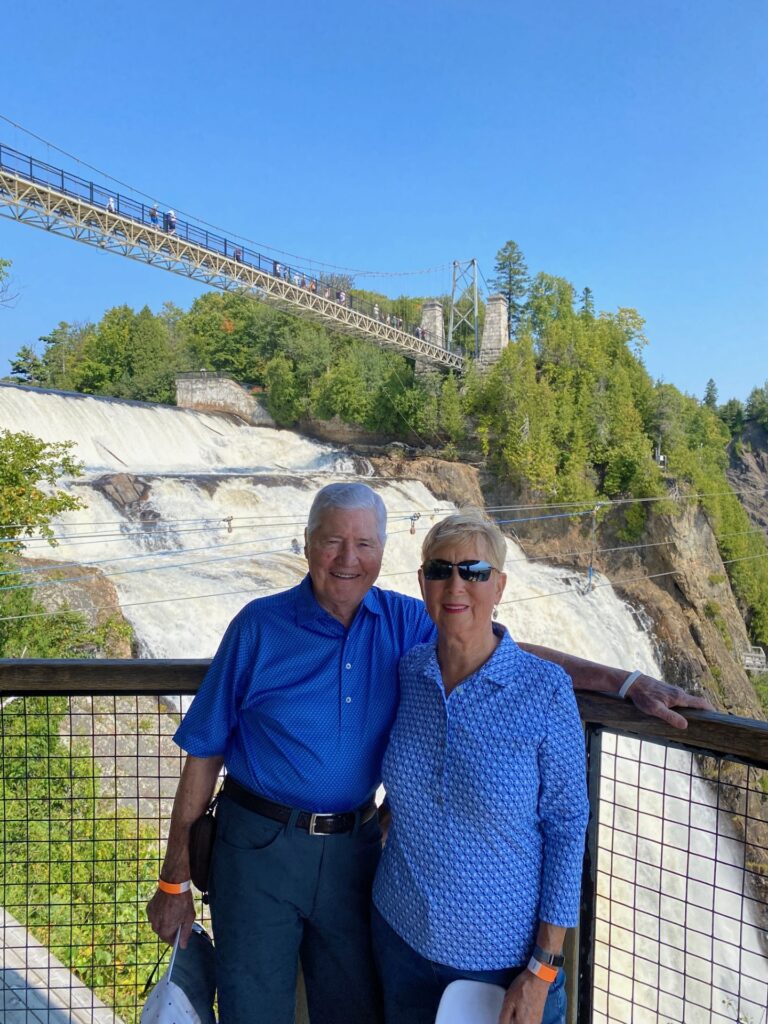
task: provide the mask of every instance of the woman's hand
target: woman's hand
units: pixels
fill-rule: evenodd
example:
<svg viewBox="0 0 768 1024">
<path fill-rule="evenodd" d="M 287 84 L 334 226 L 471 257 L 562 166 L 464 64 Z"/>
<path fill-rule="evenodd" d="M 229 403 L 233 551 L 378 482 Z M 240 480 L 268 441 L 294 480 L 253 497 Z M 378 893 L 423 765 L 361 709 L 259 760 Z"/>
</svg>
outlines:
<svg viewBox="0 0 768 1024">
<path fill-rule="evenodd" d="M 541 1024 L 545 1005 L 549 992 L 550 985 L 536 977 L 525 968 L 514 980 L 507 989 L 499 1019 L 499 1024 Z"/>
</svg>

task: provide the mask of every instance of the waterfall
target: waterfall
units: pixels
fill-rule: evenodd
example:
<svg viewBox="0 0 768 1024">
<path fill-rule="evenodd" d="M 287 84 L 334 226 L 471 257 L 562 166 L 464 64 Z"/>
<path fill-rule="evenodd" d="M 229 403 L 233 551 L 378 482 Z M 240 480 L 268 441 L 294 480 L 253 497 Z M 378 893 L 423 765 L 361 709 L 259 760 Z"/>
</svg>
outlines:
<svg viewBox="0 0 768 1024">
<path fill-rule="evenodd" d="M 332 479 L 358 479 L 360 467 L 345 454 L 284 431 L 243 425 L 225 417 L 135 403 L 0 385 L 0 430 L 25 430 L 48 441 L 72 440 L 86 470 L 80 479 L 64 482 L 65 488 L 83 500 L 85 508 L 61 516 L 54 525 L 60 544 L 52 549 L 38 539 L 29 540 L 26 553 L 60 561 L 97 564 L 114 583 L 123 613 L 134 629 L 142 657 L 211 657 L 228 621 L 249 599 L 296 583 L 304 576 L 303 529 L 315 490 Z M 640 982 L 629 980 L 647 961 L 659 965 L 671 940 L 664 934 L 637 936 L 617 998 L 626 1011 L 610 1006 L 597 1010 L 593 1020 L 759 1021 L 766 1002 L 765 961 L 741 973 L 743 959 L 761 951 L 758 922 L 745 890 L 740 846 L 719 836 L 716 877 L 695 879 L 703 892 L 701 908 L 693 907 L 675 931 L 674 943 L 681 951 L 695 945 L 703 932 L 712 937 L 709 952 L 711 1013 L 688 1005 L 675 990 L 659 993 L 654 1015 L 643 1000 Z M 517 639 L 541 643 L 599 661 L 660 674 L 652 641 L 629 606 L 607 586 L 588 592 L 574 572 L 528 562 L 517 544 L 508 539 L 507 588 L 499 617 Z M 453 507 L 435 498 L 420 482 L 366 477 L 382 496 L 389 513 L 389 534 L 379 585 L 419 596 L 416 575 L 421 541 L 430 525 Z M 658 914 L 659 877 L 632 879 L 631 899 L 623 900 L 604 892 L 610 924 L 599 932 L 597 964 L 622 931 L 632 931 L 638 916 Z M 674 752 L 661 771 L 658 794 L 642 792 L 624 823 L 620 807 L 608 835 L 613 839 L 636 827 L 645 800 L 654 804 L 656 827 L 660 828 L 659 808 L 674 815 L 680 769 L 675 758 L 691 756 Z M 117 506 L 107 495 L 103 477 L 121 472 L 140 476 L 144 499 Z M 624 780 L 616 774 L 616 764 L 637 765 L 639 742 L 621 739 L 606 750 L 613 798 L 618 802 Z M 676 873 L 685 880 L 701 822 L 683 821 Z M 631 855 L 622 852 L 617 838 L 612 873 L 632 872 L 639 845 L 661 838 L 645 832 Z M 695 777 L 695 806 L 718 818 L 707 784 Z M 740 900 L 741 955 L 734 960 L 734 901 Z M 736 992 L 737 1017 L 715 1010 Z M 664 752 L 665 747 L 643 744 L 643 749 Z M 728 892 L 730 907 L 723 906 L 722 891 Z"/>
</svg>

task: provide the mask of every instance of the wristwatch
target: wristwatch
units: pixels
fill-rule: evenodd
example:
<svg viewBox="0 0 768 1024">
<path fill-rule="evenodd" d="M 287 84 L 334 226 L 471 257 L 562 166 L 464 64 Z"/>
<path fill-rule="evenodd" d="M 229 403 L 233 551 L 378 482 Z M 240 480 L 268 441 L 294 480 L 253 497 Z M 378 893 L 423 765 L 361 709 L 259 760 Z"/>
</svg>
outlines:
<svg viewBox="0 0 768 1024">
<path fill-rule="evenodd" d="M 543 949 L 541 946 L 535 945 L 531 955 L 535 959 L 542 964 L 553 967 L 560 967 L 564 965 L 565 960 L 565 956 L 561 954 L 557 955 L 549 951 Z"/>
</svg>

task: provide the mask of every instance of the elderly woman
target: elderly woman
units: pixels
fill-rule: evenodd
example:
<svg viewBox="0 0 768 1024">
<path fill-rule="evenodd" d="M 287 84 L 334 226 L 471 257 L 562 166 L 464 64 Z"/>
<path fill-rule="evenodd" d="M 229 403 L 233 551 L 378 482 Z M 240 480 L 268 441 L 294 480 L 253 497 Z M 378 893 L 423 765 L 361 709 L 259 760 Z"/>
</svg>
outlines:
<svg viewBox="0 0 768 1024">
<path fill-rule="evenodd" d="M 521 650 L 505 628 L 491 620 L 505 588 L 505 540 L 499 529 L 477 511 L 455 513 L 433 527 L 424 541 L 419 580 L 426 607 L 438 630 L 438 641 L 414 647 L 400 662 L 401 701 L 384 761 L 384 780 L 394 819 L 374 884 L 373 939 L 383 986 L 386 1024 L 433 1024 L 444 987 L 460 978 L 493 982 L 507 988 L 499 1023 L 552 1024 L 566 1021 L 562 947 L 566 929 L 577 922 L 585 827 L 588 815 L 583 734 L 570 680 L 562 669 Z"/>
</svg>

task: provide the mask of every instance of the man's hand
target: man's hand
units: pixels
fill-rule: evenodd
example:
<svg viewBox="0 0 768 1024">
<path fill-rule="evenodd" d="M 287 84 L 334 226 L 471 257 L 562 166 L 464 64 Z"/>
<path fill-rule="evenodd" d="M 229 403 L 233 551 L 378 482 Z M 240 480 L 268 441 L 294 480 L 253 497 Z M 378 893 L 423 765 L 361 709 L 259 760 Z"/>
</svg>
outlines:
<svg viewBox="0 0 768 1024">
<path fill-rule="evenodd" d="M 549 984 L 537 978 L 525 968 L 513 981 L 507 990 L 499 1019 L 499 1024 L 541 1024 L 545 1005 L 549 992 Z"/>
<path fill-rule="evenodd" d="M 706 698 L 690 694 L 679 687 L 667 684 L 648 675 L 641 675 L 631 686 L 627 695 L 637 708 L 647 715 L 659 718 L 674 727 L 682 730 L 687 728 L 687 719 L 671 709 L 675 707 L 685 707 L 708 711 L 716 710 Z"/>
<path fill-rule="evenodd" d="M 168 882 L 182 882 L 190 878 L 189 847 L 189 833 L 191 825 L 204 811 L 211 799 L 216 780 L 223 763 L 223 757 L 198 758 L 188 754 L 179 782 L 172 811 L 167 847 L 161 875 Z M 170 944 L 174 942 L 177 930 L 181 927 L 180 946 L 185 949 L 196 914 L 191 891 L 174 895 L 158 889 L 147 906 L 147 916 L 154 931 L 163 940 Z"/>
<path fill-rule="evenodd" d="M 172 894 L 165 893 L 158 889 L 148 904 L 147 909 L 147 915 L 153 930 L 161 939 L 169 944 L 174 942 L 177 931 L 181 926 L 180 947 L 185 949 L 192 930 L 192 925 L 196 916 L 192 893 Z"/>
<path fill-rule="evenodd" d="M 677 706 L 709 711 L 716 710 L 706 698 L 692 695 L 678 687 L 667 684 L 651 676 L 641 675 L 634 682 L 627 695 L 639 710 L 648 715 L 659 718 L 676 728 L 684 730 L 687 726 L 686 718 L 670 709 Z M 520 642 L 518 646 L 529 652 L 561 666 L 570 675 L 576 690 L 617 694 L 629 673 L 628 669 L 611 667 L 546 647 Z"/>
</svg>

